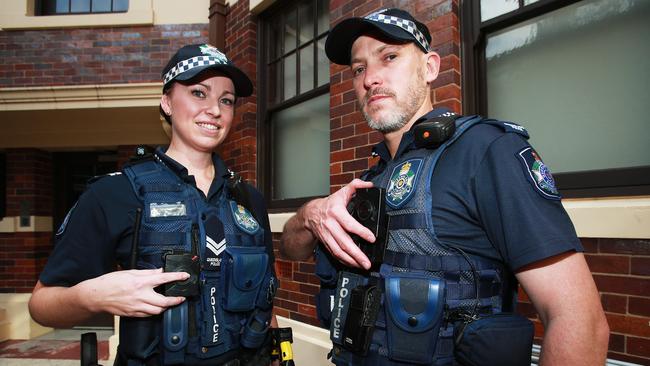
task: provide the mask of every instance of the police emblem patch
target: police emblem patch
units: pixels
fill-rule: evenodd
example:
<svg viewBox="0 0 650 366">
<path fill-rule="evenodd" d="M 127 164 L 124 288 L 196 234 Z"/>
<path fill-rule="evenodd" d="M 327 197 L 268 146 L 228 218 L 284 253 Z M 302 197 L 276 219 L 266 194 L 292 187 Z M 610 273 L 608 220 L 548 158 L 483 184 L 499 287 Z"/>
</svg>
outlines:
<svg viewBox="0 0 650 366">
<path fill-rule="evenodd" d="M 525 170 L 525 174 L 536 189 L 542 196 L 548 199 L 559 199 L 561 198 L 558 190 L 555 185 L 555 182 L 548 167 L 544 164 L 539 155 L 532 147 L 526 147 L 518 153 Z"/>
<path fill-rule="evenodd" d="M 230 201 L 231 211 L 235 222 L 238 227 L 242 230 L 250 234 L 255 234 L 259 230 L 259 226 L 258 222 L 254 219 L 252 215 L 244 206 L 240 205 L 233 201 Z"/>
<path fill-rule="evenodd" d="M 386 201 L 389 206 L 393 208 L 399 208 L 405 204 L 410 198 L 414 191 L 416 180 L 422 164 L 422 159 L 411 159 L 395 167 L 392 172 L 386 193 Z"/>
<path fill-rule="evenodd" d="M 223 64 L 227 64 L 227 57 L 220 51 L 215 47 L 211 45 L 208 44 L 204 44 L 199 47 L 201 51 L 204 55 L 207 55 L 215 57 Z"/>
<path fill-rule="evenodd" d="M 59 236 L 63 234 L 64 233 L 68 223 L 71 215 L 74 209 L 77 207 L 78 201 L 77 201 L 68 212 L 65 217 L 63 221 L 55 234 L 55 236 Z"/>
</svg>

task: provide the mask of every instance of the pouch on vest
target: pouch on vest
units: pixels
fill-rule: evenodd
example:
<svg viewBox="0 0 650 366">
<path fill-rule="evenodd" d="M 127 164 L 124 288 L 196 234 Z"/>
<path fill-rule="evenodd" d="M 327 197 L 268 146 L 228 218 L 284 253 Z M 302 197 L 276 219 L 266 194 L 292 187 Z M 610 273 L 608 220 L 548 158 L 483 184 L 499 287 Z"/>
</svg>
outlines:
<svg viewBox="0 0 650 366">
<path fill-rule="evenodd" d="M 321 285 L 320 290 L 316 295 L 316 308 L 318 318 L 323 326 L 329 328 L 331 323 L 332 311 L 333 310 L 337 281 L 337 273 L 336 268 L 331 264 L 331 259 L 320 247 L 315 250 L 315 275 L 320 279 Z"/>
<path fill-rule="evenodd" d="M 336 344 L 343 345 L 343 332 L 345 325 L 347 314 L 349 308 L 351 291 L 355 288 L 367 284 L 367 279 L 360 275 L 345 271 L 341 271 L 339 274 L 338 283 L 334 300 L 334 308 L 332 312 L 330 335 L 331 340 Z"/>
<path fill-rule="evenodd" d="M 255 307 L 258 294 L 262 281 L 267 270 L 269 258 L 265 247 L 227 247 L 224 253 L 225 262 L 222 262 L 222 273 L 224 281 L 225 296 L 224 301 L 224 306 L 226 310 L 236 312 L 243 312 L 253 310 Z"/>
<path fill-rule="evenodd" d="M 239 343 L 240 322 L 236 315 L 224 312 L 222 308 L 223 298 L 223 293 L 219 284 L 220 277 L 218 273 L 206 271 L 202 275 L 201 288 L 202 298 L 201 305 L 203 310 L 197 313 L 201 315 L 200 343 L 201 349 L 196 351 L 198 357 L 203 358 L 209 358 L 218 356 L 233 348 L 234 345 Z"/>
<path fill-rule="evenodd" d="M 534 332 L 533 323 L 528 319 L 518 314 L 510 313 L 499 313 L 482 317 L 467 324 L 456 327 L 455 342 L 455 352 L 456 360 L 465 366 L 517 366 L 530 365 Z"/>
<path fill-rule="evenodd" d="M 390 272 L 385 274 L 385 303 L 389 358 L 398 361 L 420 364 L 428 364 L 432 362 L 435 350 L 444 308 L 445 296 L 445 284 L 443 280 L 428 277 L 423 274 L 412 272 Z"/>
<path fill-rule="evenodd" d="M 120 335 L 119 353 L 127 359 L 140 361 L 144 363 L 148 359 L 159 352 L 158 345 L 160 341 L 160 330 L 162 323 L 161 319 L 162 315 L 153 316 L 144 318 L 134 317 L 120 317 Z"/>
</svg>

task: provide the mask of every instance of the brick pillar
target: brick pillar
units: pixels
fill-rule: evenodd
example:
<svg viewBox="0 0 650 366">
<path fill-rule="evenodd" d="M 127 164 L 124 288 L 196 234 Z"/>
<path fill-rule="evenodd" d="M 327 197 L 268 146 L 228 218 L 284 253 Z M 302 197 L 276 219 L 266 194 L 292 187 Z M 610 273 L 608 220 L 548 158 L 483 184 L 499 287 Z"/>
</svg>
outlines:
<svg viewBox="0 0 650 366">
<path fill-rule="evenodd" d="M 7 213 L 0 227 L 0 292 L 9 293 L 26 293 L 31 292 L 40 272 L 43 268 L 51 249 L 53 204 L 52 158 L 50 153 L 35 149 L 14 149 L 7 151 L 6 156 L 7 160 L 6 191 Z"/>
</svg>

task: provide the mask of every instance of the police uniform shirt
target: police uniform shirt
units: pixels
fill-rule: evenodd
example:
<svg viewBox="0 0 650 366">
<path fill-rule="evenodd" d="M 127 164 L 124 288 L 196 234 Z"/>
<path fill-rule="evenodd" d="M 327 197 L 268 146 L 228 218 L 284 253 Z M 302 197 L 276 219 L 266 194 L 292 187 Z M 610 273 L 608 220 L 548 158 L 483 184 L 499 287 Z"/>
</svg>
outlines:
<svg viewBox="0 0 650 366">
<path fill-rule="evenodd" d="M 534 262 L 569 251 L 583 251 L 582 247 L 548 172 L 538 155 L 521 134 L 506 131 L 500 127 L 485 123 L 479 123 L 468 130 L 445 151 L 436 165 L 431 181 L 433 225 L 439 240 L 475 255 L 504 262 L 514 271 Z M 408 131 L 403 136 L 396 154 L 395 159 L 415 147 L 413 131 Z M 385 142 L 375 145 L 374 151 L 385 161 L 390 161 L 391 157 Z M 443 109 L 435 109 L 425 115 L 420 120 L 431 118 L 450 111 Z M 536 181 L 534 173 L 546 175 Z M 378 166 L 379 172 L 387 165 L 380 162 Z M 532 156 L 536 160 L 537 166 L 531 167 Z"/>
<path fill-rule="evenodd" d="M 138 207 L 142 208 L 142 203 L 138 200 L 128 179 L 124 174 L 112 174 L 103 177 L 90 184 L 70 211 L 56 234 L 54 249 L 40 277 L 40 281 L 47 286 L 62 286 L 69 287 L 86 280 L 114 271 L 118 262 L 122 268 L 128 269 L 133 237 L 135 212 Z M 255 189 L 248 185 L 254 217 L 261 219 L 260 225 L 266 230 L 265 241 L 269 255 L 273 258 L 273 250 L 268 217 L 262 195 Z M 229 173 L 224 163 L 217 155 L 213 153 L 213 162 L 215 169 L 215 176 L 211 184 L 207 197 L 199 191 L 210 203 L 216 203 L 222 193 Z M 164 164 L 186 183 L 196 187 L 195 180 L 182 165 L 165 155 L 163 149 L 158 148 L 156 154 Z M 210 257 L 216 255 L 206 250 L 206 257 L 211 264 Z M 206 230 L 210 235 L 210 230 L 217 230 L 206 225 Z M 223 236 L 223 227 L 221 233 L 214 236 Z M 213 238 L 218 243 L 221 239 Z"/>
</svg>

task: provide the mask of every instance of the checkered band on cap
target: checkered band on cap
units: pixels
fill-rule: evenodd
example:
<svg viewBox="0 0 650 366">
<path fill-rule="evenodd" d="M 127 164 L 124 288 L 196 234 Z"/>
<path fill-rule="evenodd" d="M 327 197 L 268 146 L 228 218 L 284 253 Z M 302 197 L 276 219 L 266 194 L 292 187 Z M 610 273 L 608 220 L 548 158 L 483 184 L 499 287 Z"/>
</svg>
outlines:
<svg viewBox="0 0 650 366">
<path fill-rule="evenodd" d="M 419 44 L 426 52 L 430 52 L 431 48 L 422 32 L 417 28 L 416 24 L 412 21 L 389 15 L 383 14 L 381 13 L 386 9 L 373 13 L 363 18 L 365 19 L 399 27 L 411 34 Z"/>
<path fill-rule="evenodd" d="M 177 76 L 189 70 L 193 69 L 197 67 L 217 65 L 228 65 L 228 61 L 224 57 L 218 56 L 197 56 L 182 61 L 180 62 L 166 73 L 164 76 L 163 84 L 166 84 Z"/>
</svg>

